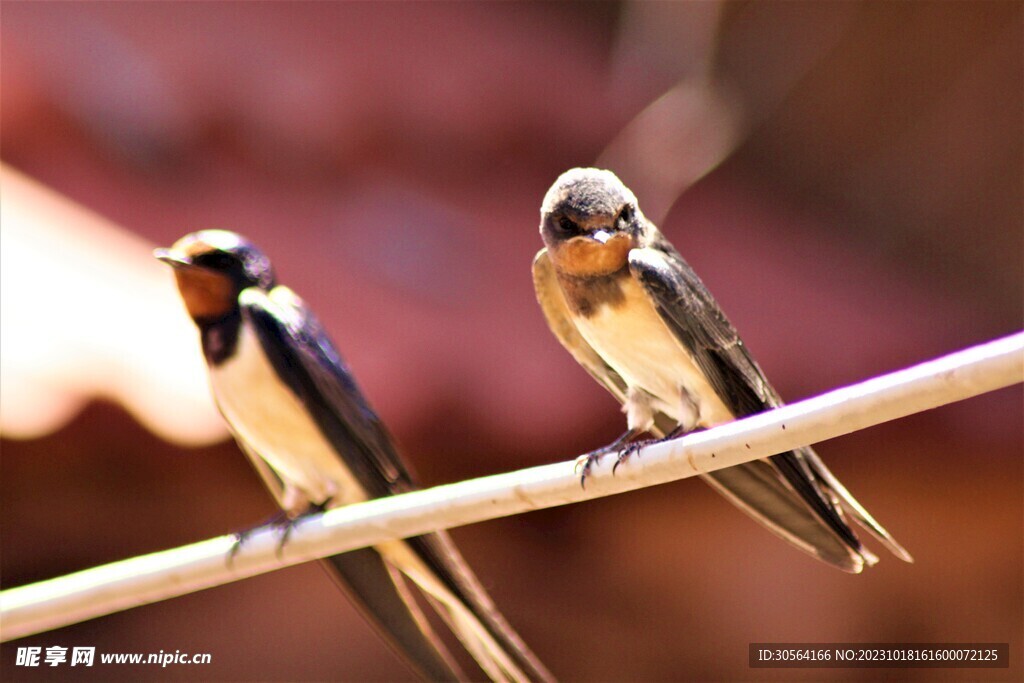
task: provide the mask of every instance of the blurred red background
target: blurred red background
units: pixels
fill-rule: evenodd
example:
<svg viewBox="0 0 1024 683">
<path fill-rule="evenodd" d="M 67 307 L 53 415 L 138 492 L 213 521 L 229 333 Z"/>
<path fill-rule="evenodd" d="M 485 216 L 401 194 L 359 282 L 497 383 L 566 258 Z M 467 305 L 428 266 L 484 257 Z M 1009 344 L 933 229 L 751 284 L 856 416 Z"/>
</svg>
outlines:
<svg viewBox="0 0 1024 683">
<path fill-rule="evenodd" d="M 534 301 L 530 275 L 541 197 L 559 172 L 598 161 L 618 172 L 710 287 L 784 397 L 801 398 L 1016 331 L 1022 327 L 1023 52 L 1021 3 L 849 3 L 611 4 L 3 4 L 1 160 L 158 245 L 198 228 L 222 227 L 247 234 L 272 257 L 280 277 L 314 306 L 426 486 L 568 458 L 609 442 L 624 428 L 617 406 L 553 340 Z M 460 529 L 453 536 L 512 623 L 558 676 L 568 680 L 1020 680 L 1024 616 L 1024 416 L 1019 386 L 828 442 L 818 449 L 848 487 L 917 559 L 909 566 L 888 557 L 861 576 L 849 576 L 794 552 L 696 480 Z M 0 571 L 6 588 L 244 528 L 270 514 L 273 506 L 232 442 L 186 449 L 156 437 L 116 402 L 97 400 L 55 432 L 32 439 L 3 438 Z M 0 651 L 3 679 L 63 678 L 70 671 L 14 667 L 17 645 L 96 646 L 99 652 L 210 652 L 214 663 L 201 668 L 92 667 L 73 676 L 99 680 L 392 680 L 410 677 L 318 568 L 306 565 L 8 643 Z M 748 669 L 747 643 L 756 642 L 1010 642 L 1011 669 Z"/>
</svg>

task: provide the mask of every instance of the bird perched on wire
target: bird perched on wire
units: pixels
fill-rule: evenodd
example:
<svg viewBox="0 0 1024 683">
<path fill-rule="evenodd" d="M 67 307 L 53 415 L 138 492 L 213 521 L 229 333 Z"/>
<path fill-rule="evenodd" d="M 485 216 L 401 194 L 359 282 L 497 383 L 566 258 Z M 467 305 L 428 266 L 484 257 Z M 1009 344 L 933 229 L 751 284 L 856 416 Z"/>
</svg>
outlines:
<svg viewBox="0 0 1024 683">
<path fill-rule="evenodd" d="M 665 438 L 727 422 L 783 405 L 781 400 L 706 287 L 667 239 L 641 212 L 635 195 L 612 173 L 606 170 L 575 168 L 559 176 L 542 201 L 540 232 L 546 246 L 534 257 L 533 274 L 536 295 L 552 332 L 577 361 L 623 404 L 628 429 L 619 439 L 583 458 L 583 481 L 592 463 L 604 455 L 616 453 L 620 462 L 644 442 L 634 440 L 644 432 Z M 703 475 L 709 484 L 767 528 L 810 555 L 854 574 L 877 562 L 877 557 L 864 547 L 846 519 L 852 517 L 898 557 L 911 563 L 912 557 L 858 503 L 809 446 Z"/>
<path fill-rule="evenodd" d="M 168 249 L 156 249 L 155 256 L 172 267 L 186 309 L 198 327 L 214 398 L 236 439 L 283 511 L 293 519 L 305 513 L 409 491 L 416 487 L 382 422 L 367 403 L 336 349 L 309 307 L 291 289 L 277 285 L 269 259 L 251 243 L 233 232 L 210 230 L 186 235 Z M 464 676 L 413 598 L 408 581 L 417 586 L 489 677 L 498 681 L 554 680 L 549 672 L 502 617 L 445 532 L 440 532 L 356 550 L 323 561 L 374 625 L 420 676 L 432 680 L 463 680 Z"/>
</svg>

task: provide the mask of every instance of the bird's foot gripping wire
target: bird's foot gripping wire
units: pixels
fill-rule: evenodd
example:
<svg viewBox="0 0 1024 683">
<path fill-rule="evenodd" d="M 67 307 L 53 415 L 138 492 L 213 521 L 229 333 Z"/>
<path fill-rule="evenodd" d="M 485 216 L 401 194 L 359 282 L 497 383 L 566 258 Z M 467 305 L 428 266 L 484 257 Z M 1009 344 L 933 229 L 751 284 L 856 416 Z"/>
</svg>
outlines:
<svg viewBox="0 0 1024 683">
<path fill-rule="evenodd" d="M 613 466 L 612 471 L 613 475 L 621 464 L 630 457 L 636 454 L 644 448 L 651 445 L 664 442 L 676 438 L 685 432 L 682 426 L 678 426 L 665 436 L 660 438 L 647 439 L 631 441 L 619 450 L 616 462 Z"/>
<path fill-rule="evenodd" d="M 619 450 L 616 460 L 612 468 L 613 476 L 616 472 L 618 467 L 626 460 L 637 453 L 646 446 L 658 443 L 664 439 L 643 439 L 630 442 L 623 448 Z"/>
<path fill-rule="evenodd" d="M 281 511 L 252 527 L 234 533 L 235 540 L 227 556 L 227 566 L 232 566 L 234 559 L 245 543 L 253 533 L 265 526 L 271 525 L 277 527 L 289 522 L 289 518 L 285 512 Z"/>
<path fill-rule="evenodd" d="M 663 442 L 678 437 L 686 431 L 682 426 L 678 426 L 668 434 L 661 438 L 633 440 L 640 432 L 640 430 L 629 430 L 609 445 L 590 452 L 577 458 L 575 468 L 580 474 L 581 487 L 585 488 L 585 483 L 592 467 L 604 456 L 612 453 L 616 453 L 616 460 L 612 469 L 613 476 L 616 472 L 618 467 L 626 460 L 637 453 L 642 449 L 650 445 Z M 698 431 L 699 428 L 690 431 Z"/>
<path fill-rule="evenodd" d="M 278 558 L 282 559 L 283 549 L 296 525 L 306 517 L 326 511 L 329 500 L 319 504 L 311 504 L 297 516 L 292 517 L 282 510 L 261 523 L 248 529 L 235 533 L 236 539 L 228 554 L 227 560 L 228 566 L 232 565 L 234 558 L 251 535 L 258 530 L 266 526 L 272 526 L 279 530 L 281 534 L 276 551 Z"/>
<path fill-rule="evenodd" d="M 281 536 L 278 544 L 276 553 L 279 559 L 283 559 L 283 549 L 289 538 L 293 530 L 300 522 L 306 518 L 323 512 L 328 509 L 330 498 L 319 504 L 310 503 L 308 507 L 298 515 L 290 518 L 286 518 L 284 522 L 277 525 L 282 531 Z"/>
<path fill-rule="evenodd" d="M 585 482 L 590 473 L 592 467 L 606 455 L 613 453 L 621 453 L 630 440 L 639 434 L 639 430 L 630 429 L 623 434 L 610 444 L 578 457 L 575 463 L 575 471 L 580 474 L 580 479 L 581 487 L 585 489 Z"/>
</svg>

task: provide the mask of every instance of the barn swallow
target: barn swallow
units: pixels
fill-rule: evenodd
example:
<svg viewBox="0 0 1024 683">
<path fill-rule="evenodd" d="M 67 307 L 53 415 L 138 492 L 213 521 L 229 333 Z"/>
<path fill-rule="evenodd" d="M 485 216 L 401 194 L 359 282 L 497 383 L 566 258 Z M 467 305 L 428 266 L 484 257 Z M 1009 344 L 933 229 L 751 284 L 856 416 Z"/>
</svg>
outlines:
<svg viewBox="0 0 1024 683">
<path fill-rule="evenodd" d="M 155 256 L 172 267 L 183 303 L 199 330 L 213 395 L 237 442 L 287 517 L 294 519 L 311 510 L 327 509 L 412 490 L 416 487 L 387 430 L 363 396 L 336 349 L 310 308 L 290 289 L 278 285 L 269 259 L 247 240 L 232 232 L 209 230 L 186 235 L 168 249 L 156 249 Z M 391 645 L 421 677 L 430 680 L 464 680 L 464 674 L 432 629 L 410 591 L 409 581 L 416 585 L 489 677 L 496 681 L 554 680 L 551 675 L 500 614 L 445 532 L 439 532 L 353 551 L 323 560 L 325 565 Z"/>
<path fill-rule="evenodd" d="M 618 452 L 619 462 L 636 448 L 636 438 L 645 432 L 664 438 L 725 423 L 783 405 L 779 397 L 704 284 L 656 226 L 645 218 L 633 193 L 610 171 L 576 168 L 561 175 L 547 193 L 542 204 L 540 231 L 545 245 L 532 264 L 537 299 L 555 336 L 582 366 L 622 403 L 628 430 L 615 442 L 584 457 L 584 476 L 595 459 Z M 863 546 L 847 521 L 847 513 L 900 559 L 912 563 L 912 558 L 849 493 L 810 447 L 701 475 L 711 486 L 771 531 L 820 560 L 855 574 L 879 559 Z"/>
</svg>

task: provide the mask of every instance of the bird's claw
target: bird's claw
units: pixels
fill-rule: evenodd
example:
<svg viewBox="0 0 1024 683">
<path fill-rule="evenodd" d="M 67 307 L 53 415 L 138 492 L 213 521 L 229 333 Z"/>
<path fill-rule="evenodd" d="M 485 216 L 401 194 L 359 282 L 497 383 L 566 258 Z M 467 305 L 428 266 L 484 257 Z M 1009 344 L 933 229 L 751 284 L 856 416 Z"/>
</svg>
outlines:
<svg viewBox="0 0 1024 683">
<path fill-rule="evenodd" d="M 599 461 L 602 456 L 606 454 L 603 448 L 580 456 L 575 460 L 574 472 L 580 474 L 580 482 L 581 488 L 585 489 L 585 483 L 594 464 Z"/>
<path fill-rule="evenodd" d="M 279 512 L 268 519 L 250 528 L 240 531 L 234 533 L 235 540 L 227 556 L 227 563 L 228 567 L 232 566 L 235 558 L 248 538 L 257 530 L 267 525 L 278 526 L 285 524 L 289 521 L 285 512 Z"/>
<path fill-rule="evenodd" d="M 283 549 L 289 538 L 293 530 L 302 517 L 286 519 L 283 523 L 277 525 L 281 533 L 275 552 L 275 554 L 278 560 L 283 561 Z"/>
<path fill-rule="evenodd" d="M 606 455 L 620 452 L 620 445 L 616 443 L 605 447 L 600 448 L 578 457 L 575 462 L 574 471 L 580 474 L 580 480 L 581 488 L 585 488 L 585 483 L 593 466 L 597 463 Z"/>
<path fill-rule="evenodd" d="M 228 568 L 232 568 L 234 560 L 239 551 L 240 551 L 243 544 L 251 534 L 251 530 L 245 530 L 247 531 L 235 532 L 235 539 L 227 555 L 226 562 Z"/>
<path fill-rule="evenodd" d="M 574 472 L 580 473 L 581 488 L 585 488 L 585 483 L 592 467 L 604 456 L 611 453 L 617 453 L 617 458 L 612 470 L 613 476 L 619 465 L 631 455 L 635 453 L 648 444 L 658 441 L 657 439 L 650 440 L 632 441 L 640 432 L 635 429 L 631 428 L 614 442 L 604 447 L 597 449 L 579 457 L 575 462 Z"/>
<path fill-rule="evenodd" d="M 625 460 L 638 453 L 646 446 L 659 442 L 659 439 L 647 439 L 628 443 L 625 447 L 618 451 L 617 459 L 612 468 L 613 475 L 616 473 L 617 469 Z"/>
<path fill-rule="evenodd" d="M 282 530 L 282 533 L 276 549 L 276 555 L 279 560 L 283 560 L 283 549 L 287 542 L 294 528 L 304 519 L 310 516 L 324 512 L 329 506 L 330 498 L 322 503 L 316 504 L 312 503 L 302 512 L 294 517 L 286 517 L 282 522 L 278 522 L 275 526 Z"/>
<path fill-rule="evenodd" d="M 574 473 L 579 474 L 581 487 L 585 489 L 585 482 L 589 474 L 593 463 L 601 456 L 595 456 L 594 451 L 580 456 L 576 460 L 574 466 Z"/>
<path fill-rule="evenodd" d="M 291 517 L 285 512 L 280 512 L 263 522 L 251 528 L 235 532 L 235 540 L 227 556 L 227 563 L 228 567 L 232 566 L 235 558 L 248 538 L 257 530 L 265 526 L 272 526 L 281 531 L 281 535 L 277 545 L 276 554 L 279 560 L 283 560 L 283 549 L 296 525 L 305 517 L 322 512 L 326 509 L 329 501 L 319 504 L 310 504 L 307 509 L 295 517 Z"/>
</svg>

